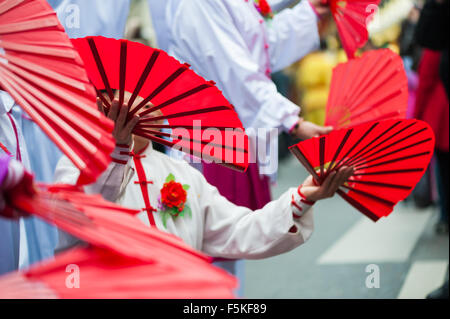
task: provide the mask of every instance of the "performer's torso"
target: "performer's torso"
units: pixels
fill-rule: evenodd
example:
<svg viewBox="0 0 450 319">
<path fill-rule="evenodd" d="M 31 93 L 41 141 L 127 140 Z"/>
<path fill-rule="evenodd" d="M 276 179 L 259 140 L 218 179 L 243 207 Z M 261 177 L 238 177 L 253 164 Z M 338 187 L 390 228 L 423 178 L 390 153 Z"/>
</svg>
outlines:
<svg viewBox="0 0 450 319">
<path fill-rule="evenodd" d="M 175 175 L 176 182 L 183 184 L 187 184 L 191 187 L 187 192 L 187 205 L 191 208 L 192 214 L 192 218 L 187 214 L 181 217 L 167 219 L 167 228 L 163 225 L 161 214 L 157 212 L 152 213 L 157 228 L 161 230 L 175 235 L 181 238 L 188 244 L 198 250 L 202 250 L 204 219 L 201 206 L 201 201 L 206 199 L 201 199 L 200 180 L 193 173 L 197 173 L 194 168 L 190 167 L 187 163 L 175 160 L 155 150 L 150 149 L 144 153 L 145 157 L 140 159 L 148 181 L 147 187 L 150 204 L 153 208 L 158 209 L 158 200 L 160 196 L 160 192 L 163 187 L 167 177 L 171 174 Z M 135 172 L 130 182 L 126 187 L 125 192 L 120 201 L 120 203 L 126 207 L 141 210 L 146 208 L 137 172 L 135 164 L 133 161 L 132 166 Z M 143 211 L 137 216 L 141 221 L 150 226 L 150 220 L 147 212 Z"/>
</svg>

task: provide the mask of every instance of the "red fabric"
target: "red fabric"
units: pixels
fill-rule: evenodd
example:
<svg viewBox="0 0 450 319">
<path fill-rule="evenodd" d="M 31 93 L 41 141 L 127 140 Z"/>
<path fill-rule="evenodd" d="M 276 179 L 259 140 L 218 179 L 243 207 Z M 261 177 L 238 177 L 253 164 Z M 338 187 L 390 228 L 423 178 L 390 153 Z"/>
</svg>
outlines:
<svg viewBox="0 0 450 319">
<path fill-rule="evenodd" d="M 209 82 L 198 75 L 185 64 L 181 63 L 161 50 L 155 49 L 136 42 L 99 37 L 89 37 L 71 40 L 84 61 L 90 79 L 98 91 L 106 90 L 111 98 L 113 97 L 112 89 L 117 89 L 122 100 L 125 92 L 133 93 L 128 103 L 130 110 L 129 117 L 138 114 L 141 118 L 133 133 L 169 147 L 174 147 L 191 155 L 214 160 L 244 172 L 248 165 L 248 139 L 234 107 L 228 102 L 213 82 Z M 234 138 L 223 134 L 228 128 L 235 129 L 237 142 L 242 139 L 242 143 L 235 143 Z M 138 95 L 144 100 L 138 103 L 134 102 Z M 108 108 L 110 103 L 104 98 L 103 101 Z M 157 124 L 163 120 L 167 120 L 168 124 Z M 162 112 L 161 116 L 154 115 L 156 111 Z"/>
<path fill-rule="evenodd" d="M 361 212 L 375 221 L 390 214 L 397 203 L 407 197 L 421 178 L 429 164 L 435 148 L 435 138 L 432 130 L 428 124 L 422 121 L 414 120 L 387 120 L 362 124 L 346 129 L 336 130 L 327 135 L 302 142 L 290 148 L 310 174 L 321 184 L 332 171 L 336 171 L 345 166 L 352 166 L 355 170 L 354 175 L 339 189 L 338 194 Z"/>
<path fill-rule="evenodd" d="M 145 207 L 142 211 L 146 211 L 149 219 L 150 225 L 157 227 L 154 219 L 153 212 L 158 211 L 150 205 L 150 200 L 148 190 L 148 185 L 149 181 L 147 179 L 144 168 L 141 161 L 142 156 L 140 155 L 143 151 L 138 154 L 133 155 L 135 166 L 139 181 L 139 185 L 141 189 L 141 193 L 144 201 Z"/>
<path fill-rule="evenodd" d="M 338 65 L 333 70 L 332 80 L 327 104 L 325 125 L 332 126 L 336 129 L 352 126 L 372 121 L 395 118 L 404 119 L 406 115 L 408 104 L 408 82 L 401 57 L 389 49 L 380 49 L 366 52 L 360 57 Z"/>
<path fill-rule="evenodd" d="M 188 252 L 194 258 L 200 258 L 206 261 L 211 259 L 202 253 L 194 250 L 179 238 L 173 235 L 159 231 L 156 227 L 149 227 L 145 225 L 135 216 L 139 211 L 125 208 L 105 200 L 99 195 L 88 195 L 73 186 L 65 185 L 39 185 L 38 193 L 33 196 L 25 192 L 15 192 L 11 197 L 11 204 L 14 208 L 37 216 L 58 227 L 76 237 L 93 245 L 111 250 L 120 255 L 145 261 L 150 261 L 160 258 L 172 263 L 176 257 L 169 254 L 171 249 Z"/>
<path fill-rule="evenodd" d="M 82 61 L 74 48 L 50 5 L 45 0 L 26 0 L 22 1 L 0 1 L 0 46 L 6 53 L 0 57 L 9 63 L 0 63 L 0 87 L 9 93 L 13 98 L 75 165 L 80 170 L 79 185 L 93 183 L 111 162 L 109 155 L 114 148 L 114 140 L 112 136 L 113 123 L 100 113 L 97 108 L 94 87 L 90 84 Z"/>
<path fill-rule="evenodd" d="M 417 90 L 415 112 L 415 118 L 425 121 L 431 126 L 436 136 L 436 147 L 443 152 L 449 152 L 449 102 L 443 85 L 439 75 L 439 67 L 441 59 L 441 52 L 424 49 L 421 61 L 420 62 L 418 71 L 419 77 L 419 85 Z"/>
<path fill-rule="evenodd" d="M 123 257 L 108 250 L 95 247 L 81 248 L 74 249 L 56 256 L 54 260 L 39 263 L 24 273 L 27 279 L 39 288 L 43 284 L 54 292 L 57 297 L 63 299 L 186 299 L 190 298 L 199 299 L 225 299 L 234 298 L 233 290 L 237 285 L 236 279 L 225 272 L 199 258 L 191 256 L 188 252 L 174 250 L 167 245 L 167 252 L 163 252 L 165 245 L 154 248 L 160 255 L 148 261 Z M 3 286 L 0 276 L 0 289 L 17 290 L 15 295 L 30 295 L 30 287 L 22 285 L 13 286 L 9 285 Z M 75 279 L 76 272 L 67 265 L 76 265 L 79 270 L 79 287 L 70 286 L 76 283 Z"/>
<path fill-rule="evenodd" d="M 40 217 L 76 237 L 93 245 L 87 248 L 78 248 L 63 253 L 50 260 L 38 264 L 27 270 L 21 270 L 24 275 L 33 285 L 22 285 L 8 277 L 0 277 L 0 291 L 6 291 L 17 298 L 39 298 L 41 293 L 50 291 L 42 291 L 42 284 L 59 298 L 197 298 L 201 299 L 212 298 L 233 298 L 233 290 L 237 285 L 236 279 L 225 272 L 210 265 L 211 258 L 191 248 L 179 238 L 171 234 L 160 231 L 155 227 L 146 227 L 135 215 L 138 211 L 127 209 L 104 200 L 100 195 L 87 195 L 74 186 L 64 185 L 49 186 L 39 185 L 38 193 L 31 195 L 24 188 L 16 189 L 10 201 L 14 208 Z M 67 284 L 72 274 L 67 265 L 75 265 L 79 267 L 80 288 L 74 288 Z"/>
</svg>

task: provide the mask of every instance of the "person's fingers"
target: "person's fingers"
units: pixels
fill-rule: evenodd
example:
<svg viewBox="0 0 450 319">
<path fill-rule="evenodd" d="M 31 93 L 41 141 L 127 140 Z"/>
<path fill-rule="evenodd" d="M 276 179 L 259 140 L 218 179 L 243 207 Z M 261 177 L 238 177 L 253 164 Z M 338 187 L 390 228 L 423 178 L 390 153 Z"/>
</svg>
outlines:
<svg viewBox="0 0 450 319">
<path fill-rule="evenodd" d="M 334 180 L 330 190 L 334 194 L 353 174 L 353 168 L 351 167 L 342 167 L 338 172 L 335 180 Z"/>
<path fill-rule="evenodd" d="M 326 127 L 320 127 L 319 132 L 320 135 L 323 135 L 331 133 L 333 131 L 333 127 L 332 126 L 328 126 Z"/>
<path fill-rule="evenodd" d="M 106 116 L 102 101 L 101 100 L 101 99 L 97 97 L 96 103 L 97 103 L 98 110 L 104 115 Z"/>
<path fill-rule="evenodd" d="M 119 101 L 116 99 L 114 99 L 108 115 L 108 118 L 115 122 L 116 121 L 119 110 Z"/>
<path fill-rule="evenodd" d="M 120 106 L 119 114 L 116 121 L 116 125 L 119 129 L 123 129 L 124 126 L 127 119 L 128 111 L 129 108 L 127 104 L 122 104 L 124 105 Z"/>
<path fill-rule="evenodd" d="M 324 196 L 328 196 L 331 192 L 330 193 L 330 189 L 336 177 L 337 173 L 336 171 L 332 171 L 325 180 L 321 187 L 322 193 L 323 191 Z"/>
<path fill-rule="evenodd" d="M 352 177 L 353 176 L 355 172 L 354 167 L 348 167 L 344 172 L 344 177 L 343 177 L 345 181 L 344 182 L 344 183 L 348 181 L 350 177 Z"/>
<path fill-rule="evenodd" d="M 304 186 L 316 186 L 313 181 L 313 177 L 314 176 L 310 175 L 308 177 L 303 183 Z"/>
<path fill-rule="evenodd" d="M 132 133 L 133 130 L 137 124 L 139 122 L 140 118 L 139 116 L 133 116 L 133 117 L 126 125 L 125 130 L 128 135 Z"/>
</svg>

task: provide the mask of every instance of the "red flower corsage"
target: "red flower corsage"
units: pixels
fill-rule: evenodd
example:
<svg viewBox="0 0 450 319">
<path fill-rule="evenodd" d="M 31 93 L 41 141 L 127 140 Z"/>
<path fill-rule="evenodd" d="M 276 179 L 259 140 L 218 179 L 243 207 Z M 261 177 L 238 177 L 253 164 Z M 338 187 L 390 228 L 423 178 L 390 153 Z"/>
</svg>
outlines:
<svg viewBox="0 0 450 319">
<path fill-rule="evenodd" d="M 175 178 L 173 174 L 169 174 L 169 176 L 167 177 L 164 185 L 160 192 L 160 196 L 158 200 L 158 205 L 159 211 L 161 215 L 164 226 L 167 227 L 166 223 L 169 217 L 176 218 L 180 216 L 183 217 L 186 212 L 191 216 L 191 211 L 190 207 L 186 205 L 187 199 L 187 192 L 190 187 L 189 185 L 183 185 L 175 181 Z"/>
<path fill-rule="evenodd" d="M 267 1 L 268 0 L 254 0 L 255 6 L 262 16 L 266 19 L 272 19 L 274 15 L 271 7 Z"/>
</svg>

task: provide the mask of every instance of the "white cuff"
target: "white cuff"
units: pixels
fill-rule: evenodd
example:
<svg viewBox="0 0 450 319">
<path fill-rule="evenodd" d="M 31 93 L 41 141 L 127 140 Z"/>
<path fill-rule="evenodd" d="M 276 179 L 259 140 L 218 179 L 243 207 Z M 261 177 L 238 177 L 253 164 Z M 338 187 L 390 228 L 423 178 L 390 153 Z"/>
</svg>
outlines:
<svg viewBox="0 0 450 319">
<path fill-rule="evenodd" d="M 297 190 L 292 196 L 292 200 L 291 205 L 294 218 L 301 218 L 307 211 L 311 209 L 315 202 L 308 201 L 305 196 L 301 193 L 301 185 Z"/>
<path fill-rule="evenodd" d="M 134 143 L 133 142 L 130 146 L 126 145 L 117 145 L 111 154 L 112 161 L 118 164 L 126 165 L 131 158 L 131 150 L 133 149 L 133 145 Z"/>
</svg>

